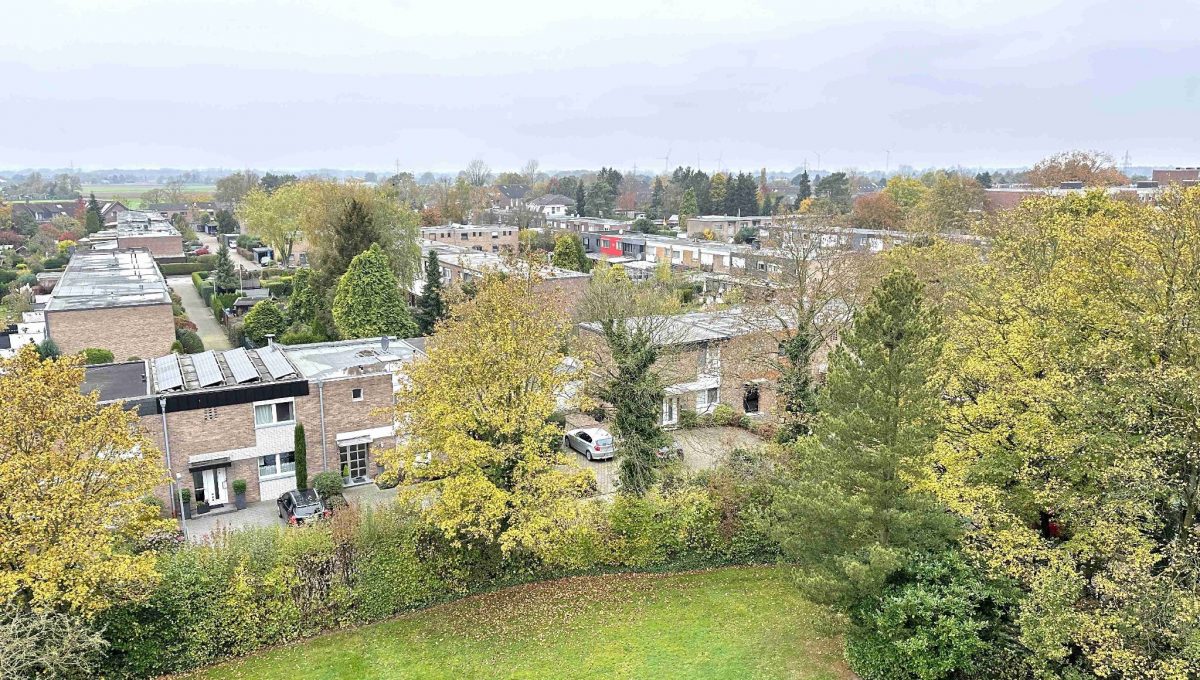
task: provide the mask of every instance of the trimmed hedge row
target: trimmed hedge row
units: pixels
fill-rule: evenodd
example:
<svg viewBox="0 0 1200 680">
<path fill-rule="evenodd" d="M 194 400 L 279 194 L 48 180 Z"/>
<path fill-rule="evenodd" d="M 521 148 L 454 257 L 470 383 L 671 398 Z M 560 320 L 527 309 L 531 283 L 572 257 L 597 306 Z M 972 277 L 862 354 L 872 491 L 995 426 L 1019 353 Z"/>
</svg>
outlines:
<svg viewBox="0 0 1200 680">
<path fill-rule="evenodd" d="M 142 677 L 179 672 L 328 630 L 378 620 L 406 611 L 480 591 L 573 574 L 631 570 L 661 571 L 776 560 L 778 554 L 768 539 L 729 507 L 717 484 L 707 489 L 690 488 L 639 498 L 621 496 L 611 503 L 588 503 L 588 523 L 564 534 L 553 552 L 538 559 L 529 554 L 502 554 L 495 545 L 453 546 L 438 530 L 398 504 L 365 511 L 342 510 L 331 522 L 298 528 L 268 527 L 217 535 L 213 544 L 184 546 L 160 555 L 161 583 L 143 602 L 117 606 L 102 616 L 103 636 L 110 642 L 102 674 L 106 677 Z"/>
<path fill-rule="evenodd" d="M 199 262 L 181 262 L 179 263 L 165 263 L 158 265 L 164 276 L 190 274 L 207 271 L 211 268 Z"/>
</svg>

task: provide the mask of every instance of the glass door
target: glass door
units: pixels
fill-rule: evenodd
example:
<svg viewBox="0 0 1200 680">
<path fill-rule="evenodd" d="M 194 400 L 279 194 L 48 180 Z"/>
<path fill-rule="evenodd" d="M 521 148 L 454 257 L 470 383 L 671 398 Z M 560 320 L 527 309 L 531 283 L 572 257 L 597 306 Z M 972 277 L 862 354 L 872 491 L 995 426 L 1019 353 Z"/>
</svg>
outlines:
<svg viewBox="0 0 1200 680">
<path fill-rule="evenodd" d="M 367 455 L 369 443 L 361 443 L 339 447 L 339 455 L 342 474 L 347 483 L 360 483 L 368 481 L 367 474 Z"/>
</svg>

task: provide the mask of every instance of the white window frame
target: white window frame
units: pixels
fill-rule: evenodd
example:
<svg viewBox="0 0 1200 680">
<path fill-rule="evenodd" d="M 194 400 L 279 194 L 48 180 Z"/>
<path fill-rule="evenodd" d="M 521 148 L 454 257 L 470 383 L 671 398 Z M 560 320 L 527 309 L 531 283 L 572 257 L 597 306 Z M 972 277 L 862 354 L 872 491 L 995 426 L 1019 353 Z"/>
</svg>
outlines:
<svg viewBox="0 0 1200 680">
<path fill-rule="evenodd" d="M 274 427 L 283 425 L 294 424 L 296 421 L 296 413 L 295 402 L 293 398 L 280 399 L 254 403 L 254 421 L 256 429 Z M 290 419 L 284 420 L 279 420 L 279 404 L 289 404 Z M 270 422 L 260 422 L 259 413 L 259 409 L 264 407 L 270 407 L 270 412 L 272 419 Z"/>
<path fill-rule="evenodd" d="M 663 399 L 661 417 L 662 425 L 673 425 L 678 423 L 679 419 L 679 400 L 678 396 L 668 396 Z"/>
<path fill-rule="evenodd" d="M 351 393 L 352 401 L 359 402 L 364 401 L 364 389 L 360 387 L 355 387 L 357 388 L 352 388 Z"/>
<path fill-rule="evenodd" d="M 274 454 L 265 454 L 257 457 L 259 480 L 269 480 L 282 478 L 294 474 L 295 466 L 295 451 L 288 451 Z M 263 469 L 262 460 L 269 457 L 273 459 L 274 463 L 271 467 L 272 471 L 264 474 Z M 289 463 L 281 463 L 281 456 L 290 454 L 293 460 Z"/>
</svg>

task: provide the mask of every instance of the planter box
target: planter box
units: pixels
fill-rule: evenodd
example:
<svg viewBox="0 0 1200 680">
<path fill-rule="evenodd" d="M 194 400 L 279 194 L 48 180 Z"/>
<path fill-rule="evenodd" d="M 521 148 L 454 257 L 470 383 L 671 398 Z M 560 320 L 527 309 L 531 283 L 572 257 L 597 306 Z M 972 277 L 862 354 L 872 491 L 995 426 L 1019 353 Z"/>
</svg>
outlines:
<svg viewBox="0 0 1200 680">
<path fill-rule="evenodd" d="M 235 493 L 235 506 L 237 510 L 244 510 L 246 507 L 246 497 L 245 493 Z"/>
</svg>

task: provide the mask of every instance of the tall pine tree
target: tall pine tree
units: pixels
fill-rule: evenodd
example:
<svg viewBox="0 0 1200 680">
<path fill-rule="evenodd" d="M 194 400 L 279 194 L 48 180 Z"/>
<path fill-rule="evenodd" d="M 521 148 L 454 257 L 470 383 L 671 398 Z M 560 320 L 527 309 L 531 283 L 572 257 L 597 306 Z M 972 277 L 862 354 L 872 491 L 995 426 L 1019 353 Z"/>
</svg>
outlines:
<svg viewBox="0 0 1200 680">
<path fill-rule="evenodd" d="M 828 379 L 819 399 L 819 414 L 811 435 L 796 443 L 790 483 L 775 503 L 775 533 L 786 555 L 800 567 L 804 594 L 847 614 L 875 598 L 891 576 L 917 555 L 939 552 L 950 546 L 955 522 L 932 498 L 914 489 L 914 482 L 928 475 L 927 460 L 938 432 L 942 390 L 931 377 L 940 355 L 937 314 L 924 303 L 921 284 L 912 272 L 897 269 L 879 283 L 831 359 Z"/>
<path fill-rule="evenodd" d="M 420 300 L 417 306 L 416 319 L 420 336 L 427 336 L 431 335 L 437 322 L 445 316 L 446 309 L 442 294 L 441 271 L 440 263 L 436 250 L 430 250 L 425 265 L 425 281 Z"/>
<path fill-rule="evenodd" d="M 91 193 L 87 205 L 85 219 L 85 229 L 87 234 L 92 234 L 103 228 L 103 221 L 101 208 L 95 197 L 94 193 Z"/>
</svg>

